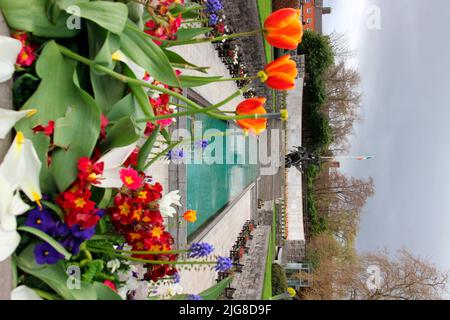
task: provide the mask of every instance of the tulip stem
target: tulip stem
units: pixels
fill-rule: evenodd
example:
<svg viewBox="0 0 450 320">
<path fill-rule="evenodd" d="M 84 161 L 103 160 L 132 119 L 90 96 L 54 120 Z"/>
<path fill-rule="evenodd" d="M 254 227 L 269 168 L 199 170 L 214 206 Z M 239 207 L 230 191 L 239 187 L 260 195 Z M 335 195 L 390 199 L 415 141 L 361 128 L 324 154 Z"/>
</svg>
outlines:
<svg viewBox="0 0 450 320">
<path fill-rule="evenodd" d="M 133 84 L 149 88 L 156 91 L 164 93 L 186 103 L 186 104 L 197 112 L 201 113 L 205 113 L 213 117 L 217 114 L 210 111 L 216 109 L 244 92 L 243 89 L 238 91 L 223 101 L 211 107 L 211 110 L 206 110 L 200 105 L 189 99 L 183 95 L 166 88 L 159 86 L 153 85 L 145 81 L 132 78 L 126 76 L 116 72 L 102 65 L 98 64 L 94 61 L 79 55 L 65 47 L 60 45 L 58 45 L 61 53 L 66 56 L 87 65 L 92 68 L 105 73 L 116 79 L 125 83 Z M 169 115 L 160 119 L 165 119 L 174 117 L 174 115 Z M 148 110 L 143 110 L 144 114 L 148 114 Z M 158 121 L 157 117 L 149 117 L 154 118 Z M 154 121 L 153 119 L 148 121 Z"/>
<path fill-rule="evenodd" d="M 217 261 L 176 261 L 154 260 L 150 260 L 132 257 L 126 256 L 123 255 L 118 253 L 114 253 L 108 250 L 90 248 L 92 252 L 103 253 L 109 254 L 125 260 L 140 262 L 148 264 L 169 265 L 213 265 L 217 264 Z"/>
<path fill-rule="evenodd" d="M 236 81 L 243 81 L 247 80 L 251 81 L 255 80 L 259 78 L 259 76 L 254 76 L 250 77 L 245 77 L 227 78 L 222 78 L 215 81 L 215 82 L 219 82 Z"/>
<path fill-rule="evenodd" d="M 230 39 L 241 37 L 245 37 L 252 36 L 263 33 L 266 30 L 262 29 L 252 31 L 233 34 L 226 35 L 218 37 L 209 37 L 199 38 L 184 40 L 173 40 L 159 39 L 161 38 L 146 33 L 142 31 L 137 27 L 127 23 L 126 27 L 131 29 L 137 32 L 142 33 L 146 36 L 156 41 L 166 45 L 167 47 L 174 46 L 193 44 L 198 44 L 202 43 L 215 42 Z"/>
</svg>

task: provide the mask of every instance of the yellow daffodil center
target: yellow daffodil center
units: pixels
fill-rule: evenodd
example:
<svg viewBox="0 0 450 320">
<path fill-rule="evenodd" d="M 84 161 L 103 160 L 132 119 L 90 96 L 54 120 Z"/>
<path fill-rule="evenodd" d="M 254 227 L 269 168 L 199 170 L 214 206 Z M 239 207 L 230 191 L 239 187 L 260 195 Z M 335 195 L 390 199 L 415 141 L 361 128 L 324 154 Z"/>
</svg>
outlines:
<svg viewBox="0 0 450 320">
<path fill-rule="evenodd" d="M 268 75 L 263 71 L 259 71 L 261 72 L 258 72 L 257 76 L 258 74 L 258 76 L 261 80 L 262 83 L 263 81 L 263 83 L 267 81 L 268 77 Z"/>
</svg>

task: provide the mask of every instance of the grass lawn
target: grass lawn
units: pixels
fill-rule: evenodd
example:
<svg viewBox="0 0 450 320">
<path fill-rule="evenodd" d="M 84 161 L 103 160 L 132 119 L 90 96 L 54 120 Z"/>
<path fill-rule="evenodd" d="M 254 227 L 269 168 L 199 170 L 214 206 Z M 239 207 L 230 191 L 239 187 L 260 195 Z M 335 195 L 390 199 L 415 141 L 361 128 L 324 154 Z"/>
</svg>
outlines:
<svg viewBox="0 0 450 320">
<path fill-rule="evenodd" d="M 259 15 L 261 24 L 261 28 L 263 25 L 265 20 L 272 12 L 272 0 L 257 0 L 258 7 L 259 11 Z M 264 40 L 265 44 L 265 48 L 266 60 L 269 64 L 273 59 L 273 48 Z"/>
<path fill-rule="evenodd" d="M 262 300 L 269 300 L 273 297 L 272 288 L 272 266 L 274 259 L 274 255 L 276 251 L 276 241 L 277 211 L 275 203 L 273 209 L 273 222 L 271 231 L 269 239 L 269 243 L 266 261 L 263 291 L 262 296 Z"/>
</svg>

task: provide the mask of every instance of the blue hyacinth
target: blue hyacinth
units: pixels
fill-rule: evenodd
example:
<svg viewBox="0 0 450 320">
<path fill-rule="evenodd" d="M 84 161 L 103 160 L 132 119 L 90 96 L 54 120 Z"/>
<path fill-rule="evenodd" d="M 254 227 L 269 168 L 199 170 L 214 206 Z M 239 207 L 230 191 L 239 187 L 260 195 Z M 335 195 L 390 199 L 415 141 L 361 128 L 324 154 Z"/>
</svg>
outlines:
<svg viewBox="0 0 450 320">
<path fill-rule="evenodd" d="M 231 259 L 227 257 L 218 257 L 217 263 L 215 267 L 215 271 L 221 272 L 225 272 L 231 269 L 233 265 Z"/>
<path fill-rule="evenodd" d="M 198 258 L 205 257 L 209 255 L 214 251 L 214 247 L 211 244 L 202 242 L 204 243 L 192 243 L 190 248 L 189 250 L 188 257 L 193 258 Z"/>
<path fill-rule="evenodd" d="M 209 14 L 213 14 L 218 12 L 219 11 L 223 10 L 224 7 L 223 6 L 220 0 L 208 0 L 206 4 L 206 10 Z"/>
</svg>

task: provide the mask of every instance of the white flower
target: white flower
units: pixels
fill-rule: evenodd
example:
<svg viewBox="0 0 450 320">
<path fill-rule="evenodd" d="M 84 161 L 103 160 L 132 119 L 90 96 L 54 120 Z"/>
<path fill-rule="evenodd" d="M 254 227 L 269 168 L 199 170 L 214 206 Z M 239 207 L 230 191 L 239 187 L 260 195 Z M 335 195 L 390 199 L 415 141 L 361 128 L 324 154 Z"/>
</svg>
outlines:
<svg viewBox="0 0 450 320">
<path fill-rule="evenodd" d="M 11 291 L 11 300 L 44 300 L 39 296 L 38 296 L 34 290 L 24 285 L 22 285 L 15 288 Z"/>
<path fill-rule="evenodd" d="M 107 262 L 107 268 L 111 269 L 111 272 L 112 274 L 116 272 L 115 271 L 119 268 L 121 264 L 119 260 L 117 259 L 113 259 L 115 260 L 111 260 Z"/>
<path fill-rule="evenodd" d="M 33 109 L 21 111 L 16 111 L 0 108 L 0 139 L 4 139 L 8 133 L 14 126 L 17 122 L 26 117 L 30 117 L 34 115 L 37 111 L 36 109 Z M 1 66 L 0 69 L 1 71 Z"/>
<path fill-rule="evenodd" d="M 121 188 L 123 184 L 120 178 L 120 171 L 123 167 L 123 164 L 133 152 L 136 146 L 136 143 L 123 147 L 113 149 L 107 153 L 97 161 L 97 163 L 104 162 L 104 170 L 101 179 L 98 179 L 100 183 L 95 186 L 102 188 Z"/>
<path fill-rule="evenodd" d="M 6 260 L 16 249 L 20 242 L 20 236 L 16 229 L 17 227 L 16 216 L 25 213 L 30 208 L 21 199 L 19 195 L 14 190 L 6 179 L 0 175 L 0 262 Z"/>
<path fill-rule="evenodd" d="M 41 167 L 41 162 L 38 157 L 31 140 L 25 139 L 22 132 L 18 132 L 0 167 L 0 173 L 8 182 L 13 189 L 20 189 L 26 194 L 29 199 L 39 204 L 42 197 L 42 195 L 39 184 L 39 178 Z"/>
<path fill-rule="evenodd" d="M 12 76 L 15 70 L 15 65 L 18 56 L 22 48 L 22 43 L 18 40 L 10 37 L 4 36 L 0 36 L 0 83 L 8 81 Z"/>
<path fill-rule="evenodd" d="M 178 190 L 174 191 L 170 192 L 162 197 L 159 201 L 159 209 L 163 217 L 173 217 L 174 214 L 176 214 L 176 209 L 172 206 L 174 205 L 182 207 L 180 201 L 181 197 Z"/>
<path fill-rule="evenodd" d="M 135 300 L 147 300 L 149 293 L 150 283 L 144 280 L 144 277 L 147 272 L 147 270 L 144 266 L 140 265 L 130 264 L 130 268 L 126 272 L 122 271 L 118 271 L 119 282 L 125 282 L 125 284 L 118 288 L 118 293 L 123 299 L 127 298 L 128 294 L 132 293 Z"/>
</svg>

